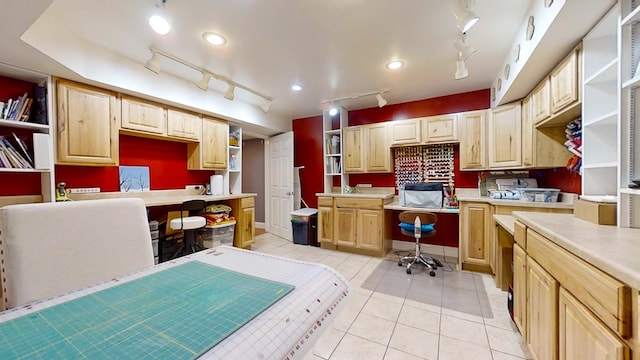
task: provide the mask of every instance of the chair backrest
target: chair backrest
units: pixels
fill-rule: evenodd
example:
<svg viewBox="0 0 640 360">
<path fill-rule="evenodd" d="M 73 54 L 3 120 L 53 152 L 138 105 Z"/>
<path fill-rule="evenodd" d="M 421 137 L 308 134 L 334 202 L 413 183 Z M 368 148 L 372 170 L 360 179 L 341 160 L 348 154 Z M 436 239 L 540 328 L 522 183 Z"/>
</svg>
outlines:
<svg viewBox="0 0 640 360">
<path fill-rule="evenodd" d="M 22 305 L 30 302 L 55 296 L 125 275 L 154 265 L 151 237 L 144 202 L 136 198 L 113 199 L 13 205 L 0 208 L 0 263 L 2 276 L 3 302 L 5 309 Z"/>
<path fill-rule="evenodd" d="M 437 216 L 435 213 L 415 211 L 404 211 L 399 214 L 399 218 L 401 222 L 413 224 L 415 221 L 415 217 L 419 217 L 422 225 L 431 224 L 435 224 L 437 221 Z"/>
</svg>

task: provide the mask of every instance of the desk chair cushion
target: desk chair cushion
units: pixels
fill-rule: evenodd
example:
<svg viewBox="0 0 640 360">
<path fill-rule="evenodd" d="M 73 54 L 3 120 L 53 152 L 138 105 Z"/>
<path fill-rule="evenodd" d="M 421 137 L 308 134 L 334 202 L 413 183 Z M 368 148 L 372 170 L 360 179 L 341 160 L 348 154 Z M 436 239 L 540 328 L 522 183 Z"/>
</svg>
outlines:
<svg viewBox="0 0 640 360">
<path fill-rule="evenodd" d="M 415 225 L 412 223 L 408 223 L 402 222 L 398 225 L 400 226 L 402 230 L 405 230 L 413 233 L 415 229 Z M 421 227 L 421 232 L 425 233 L 426 232 L 430 232 L 434 230 L 434 228 L 435 224 L 422 224 Z"/>
<path fill-rule="evenodd" d="M 11 205 L 0 208 L 0 267 L 4 309 L 23 305 L 36 300 L 45 299 L 122 276 L 154 265 L 154 260 L 150 232 L 143 200 L 135 198 L 123 198 L 66 202 Z"/>
<path fill-rule="evenodd" d="M 190 216 L 186 217 L 180 218 L 175 218 L 171 220 L 169 224 L 171 229 L 176 230 L 189 230 L 201 228 L 206 225 L 206 218 L 199 216 Z"/>
</svg>

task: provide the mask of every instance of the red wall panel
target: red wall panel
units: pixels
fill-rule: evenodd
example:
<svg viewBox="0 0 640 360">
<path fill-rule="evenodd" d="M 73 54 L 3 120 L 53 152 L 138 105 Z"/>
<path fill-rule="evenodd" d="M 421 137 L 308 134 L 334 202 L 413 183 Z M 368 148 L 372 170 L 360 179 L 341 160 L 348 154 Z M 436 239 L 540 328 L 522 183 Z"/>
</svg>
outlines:
<svg viewBox="0 0 640 360">
<path fill-rule="evenodd" d="M 307 203 L 309 207 L 317 208 L 317 198 L 315 194 L 323 191 L 324 172 L 323 171 L 323 121 L 322 116 L 318 116 L 295 120 L 291 123 L 294 134 L 294 166 L 305 166 L 300 171 L 301 193 L 302 199 Z"/>
</svg>

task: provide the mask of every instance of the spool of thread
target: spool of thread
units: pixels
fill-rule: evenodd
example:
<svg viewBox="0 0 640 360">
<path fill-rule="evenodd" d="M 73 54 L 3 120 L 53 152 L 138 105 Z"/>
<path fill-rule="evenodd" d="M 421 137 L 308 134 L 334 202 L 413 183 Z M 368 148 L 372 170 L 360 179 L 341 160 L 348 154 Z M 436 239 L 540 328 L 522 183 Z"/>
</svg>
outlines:
<svg viewBox="0 0 640 360">
<path fill-rule="evenodd" d="M 223 195 L 223 176 L 221 175 L 212 175 L 210 178 L 211 190 L 211 194 L 214 195 Z"/>
</svg>

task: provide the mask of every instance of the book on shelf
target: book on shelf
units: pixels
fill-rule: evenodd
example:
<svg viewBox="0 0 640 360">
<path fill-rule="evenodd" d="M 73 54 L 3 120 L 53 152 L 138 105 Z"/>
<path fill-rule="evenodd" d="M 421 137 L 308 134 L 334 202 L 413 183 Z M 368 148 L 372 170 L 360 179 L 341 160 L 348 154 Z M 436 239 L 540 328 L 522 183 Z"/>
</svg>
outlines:
<svg viewBox="0 0 640 360">
<path fill-rule="evenodd" d="M 18 145 L 17 148 L 22 156 L 26 160 L 33 166 L 34 162 L 32 158 L 29 153 L 27 145 L 23 140 L 14 133 L 12 133 L 14 139 L 16 144 Z"/>
<path fill-rule="evenodd" d="M 4 136 L 0 136 L 0 150 L 4 155 L 3 159 L 4 167 L 11 168 L 29 169 L 33 169 L 33 165 L 22 156 L 11 143 Z M 5 163 L 5 157 L 7 161 Z"/>
<path fill-rule="evenodd" d="M 28 93 L 25 92 L 22 96 L 19 96 L 17 100 L 12 99 L 8 99 L 6 103 L 3 103 L 2 110 L 0 113 L 0 118 L 5 120 L 20 121 L 28 121 L 33 103 L 33 99 L 28 97 Z"/>
</svg>

